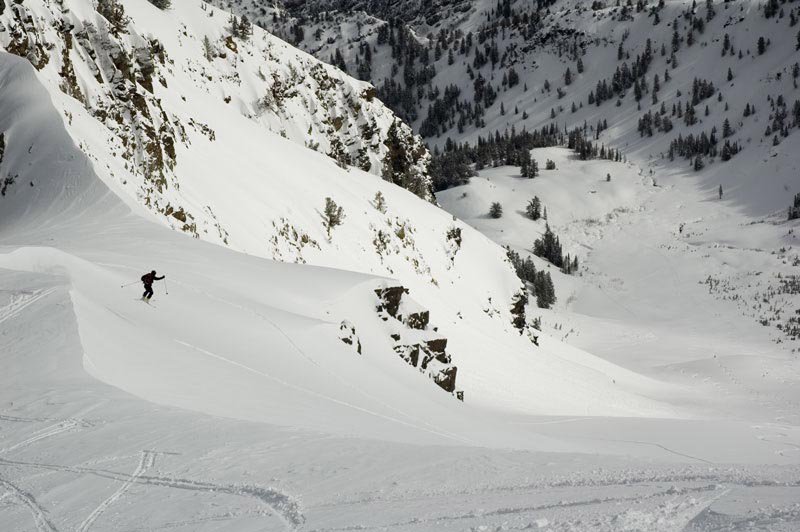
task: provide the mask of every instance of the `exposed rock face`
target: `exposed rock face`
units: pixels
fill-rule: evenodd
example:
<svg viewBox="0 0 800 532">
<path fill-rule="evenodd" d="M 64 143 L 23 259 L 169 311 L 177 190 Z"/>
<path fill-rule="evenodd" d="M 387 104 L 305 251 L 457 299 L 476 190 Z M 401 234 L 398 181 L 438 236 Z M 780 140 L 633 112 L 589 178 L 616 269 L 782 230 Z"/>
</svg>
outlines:
<svg viewBox="0 0 800 532">
<path fill-rule="evenodd" d="M 384 288 L 376 289 L 375 292 L 381 302 L 376 310 L 380 313 L 385 312 L 392 317 L 397 317 L 398 312 L 403 295 L 408 294 L 408 289 L 401 286 L 393 286 Z"/>
<path fill-rule="evenodd" d="M 429 311 L 425 310 L 425 311 L 416 312 L 409 314 L 404 321 L 411 329 L 425 330 L 429 322 L 430 314 L 429 316 Z"/>
<path fill-rule="evenodd" d="M 461 247 L 463 239 L 462 236 L 462 231 L 460 227 L 455 226 L 450 228 L 449 228 L 446 234 L 446 246 L 448 255 L 452 264 L 454 264 L 456 256 Z"/>
<path fill-rule="evenodd" d="M 388 286 L 374 290 L 379 300 L 376 309 L 383 320 L 393 327 L 393 332 L 389 334 L 395 344 L 394 349 L 403 360 L 431 378 L 442 389 L 456 396 L 459 400 L 463 400 L 463 391 L 456 391 L 457 367 L 453 365 L 451 357 L 446 351 L 447 339 L 440 336 L 434 331 L 428 331 L 430 316 L 429 311 L 417 308 L 416 304 L 408 298 L 409 290 L 401 286 Z"/>
<path fill-rule="evenodd" d="M 38 27 L 31 12 L 22 3 L 15 3 L 10 6 L 12 18 L 7 28 L 9 39 L 5 47 L 8 52 L 28 59 L 37 70 L 44 68 L 50 60 L 45 39 Z M 0 13 L 4 12 L 0 8 Z"/>
<path fill-rule="evenodd" d="M 526 327 L 526 312 L 525 310 L 528 303 L 528 297 L 526 291 L 516 293 L 512 301 L 511 313 L 513 317 L 513 324 L 520 332 L 521 335 Z"/>
<path fill-rule="evenodd" d="M 340 323 L 340 330 L 339 337 L 342 342 L 353 347 L 357 354 L 362 355 L 362 348 L 360 340 L 353 325 L 349 321 L 345 320 Z"/>
<path fill-rule="evenodd" d="M 185 175 L 179 164 L 178 154 L 189 149 L 201 136 L 213 142 L 218 134 L 201 120 L 184 112 L 193 103 L 183 99 L 187 107 L 176 106 L 166 94 L 186 82 L 185 75 L 197 86 L 220 94 L 234 111 L 297 143 L 330 156 L 342 166 L 356 166 L 383 178 L 392 179 L 429 202 L 434 200 L 428 170 L 430 155 L 422 140 L 375 97 L 375 89 L 295 49 L 257 28 L 247 40 L 231 36 L 226 13 L 217 13 L 213 20 L 220 20 L 219 37 L 205 36 L 208 47 L 204 55 L 194 52 L 203 46 L 203 36 L 194 35 L 176 8 L 175 29 L 165 30 L 136 9 L 116 0 L 98 3 L 87 0 L 27 0 L 0 4 L 0 49 L 27 59 L 43 76 L 55 79 L 61 91 L 75 99 L 106 129 L 110 154 L 134 177 L 121 184 L 151 210 L 162 215 L 168 225 L 196 236 L 218 233 L 225 242 L 226 230 L 206 208 L 183 203 L 179 190 Z M 186 48 L 197 57 L 185 62 Z M 385 177 L 387 161 L 395 173 Z M 177 43 L 172 39 L 177 30 L 182 36 Z M 204 4 L 210 18 L 213 9 Z"/>
</svg>

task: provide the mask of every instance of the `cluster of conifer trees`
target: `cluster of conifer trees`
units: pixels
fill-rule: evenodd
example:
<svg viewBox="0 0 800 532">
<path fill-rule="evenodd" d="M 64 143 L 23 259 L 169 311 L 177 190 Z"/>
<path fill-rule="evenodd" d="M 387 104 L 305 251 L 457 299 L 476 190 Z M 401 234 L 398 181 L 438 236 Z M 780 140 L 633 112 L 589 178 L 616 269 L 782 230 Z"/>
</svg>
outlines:
<svg viewBox="0 0 800 532">
<path fill-rule="evenodd" d="M 555 291 L 550 272 L 538 271 L 529 256 L 522 260 L 518 253 L 509 248 L 507 251 L 507 256 L 514 268 L 519 278 L 524 282 L 535 297 L 539 308 L 550 308 L 556 301 Z"/>
<path fill-rule="evenodd" d="M 464 184 L 475 174 L 475 170 L 506 165 L 519 166 L 523 177 L 534 178 L 539 175 L 539 164 L 530 156 L 530 150 L 543 147 L 564 146 L 572 150 L 583 160 L 598 158 L 615 161 L 622 161 L 623 157 L 619 150 L 605 147 L 587 138 L 588 129 L 586 125 L 566 133 L 559 130 L 553 123 L 538 130 L 517 132 L 514 127 L 502 134 L 498 131 L 486 137 L 480 136 L 475 146 L 468 143 L 457 144 L 448 138 L 442 152 L 436 146 L 433 151 L 433 159 L 429 169 L 436 191 Z M 555 169 L 554 162 L 552 167 L 546 169 Z"/>
</svg>

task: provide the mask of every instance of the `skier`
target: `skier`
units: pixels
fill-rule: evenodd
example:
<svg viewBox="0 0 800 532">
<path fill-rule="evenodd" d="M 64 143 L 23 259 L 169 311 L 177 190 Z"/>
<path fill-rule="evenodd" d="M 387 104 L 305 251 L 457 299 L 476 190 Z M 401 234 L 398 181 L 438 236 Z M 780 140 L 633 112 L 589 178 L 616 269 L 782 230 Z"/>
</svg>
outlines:
<svg viewBox="0 0 800 532">
<path fill-rule="evenodd" d="M 723 188 L 721 184 L 720 183 L 718 191 L 719 199 L 721 200 L 723 196 Z"/>
<path fill-rule="evenodd" d="M 154 281 L 161 280 L 165 279 L 165 276 L 158 277 L 155 270 L 154 270 L 146 274 L 141 277 L 141 281 L 143 282 L 145 290 L 142 297 L 142 301 L 149 302 L 154 293 L 152 288 L 152 284 Z"/>
</svg>

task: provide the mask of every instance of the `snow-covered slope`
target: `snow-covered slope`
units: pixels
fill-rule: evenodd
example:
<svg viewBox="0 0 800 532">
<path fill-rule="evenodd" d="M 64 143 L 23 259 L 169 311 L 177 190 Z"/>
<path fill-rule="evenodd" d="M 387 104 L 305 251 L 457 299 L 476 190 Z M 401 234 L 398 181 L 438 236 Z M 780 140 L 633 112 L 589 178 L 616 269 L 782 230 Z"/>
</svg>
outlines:
<svg viewBox="0 0 800 532">
<path fill-rule="evenodd" d="M 438 193 L 441 205 L 498 242 L 532 258 L 537 269 L 552 273 L 558 299 L 552 310 L 528 308 L 529 317 L 540 316 L 544 332 L 633 370 L 663 381 L 690 384 L 696 391 L 706 390 L 699 408 L 724 411 L 730 417 L 793 419 L 799 398 L 794 390 L 798 377 L 796 313 L 800 300 L 796 287 L 797 250 L 797 222 L 767 223 L 744 214 L 685 176 L 644 172 L 633 164 L 578 160 L 565 148 L 533 149 L 534 158 L 556 162 L 556 170 L 543 170 L 535 180 L 520 177 L 518 168 L 504 166 L 482 171 L 469 184 Z M 547 223 L 560 238 L 565 252 L 580 260 L 578 273 L 567 276 L 543 259 L 532 255 L 533 241 L 543 233 Z M 547 210 L 548 219 L 530 220 L 525 214 L 527 203 L 536 195 Z M 503 205 L 503 216 L 496 220 L 485 215 L 492 201 Z"/>
<path fill-rule="evenodd" d="M 383 280 L 352 274 L 315 279 L 313 268 L 292 282 L 278 265 L 266 265 L 254 279 L 244 274 L 241 266 L 195 256 L 192 239 L 165 246 L 138 233 L 136 220 L 96 179 L 94 172 L 131 204 L 134 213 L 147 214 L 120 185 L 120 176 L 136 177 L 104 155 L 105 128 L 73 98 L 50 86 L 49 95 L 66 116 L 66 132 L 54 140 L 38 136 L 59 130 L 52 110 L 43 118 L 48 96 L 26 88 L 34 83 L 29 67 L 8 60 L 8 109 L 2 170 L 16 178 L 3 197 L 4 241 L 18 245 L 49 245 L 56 251 L 18 251 L 6 266 L 23 269 L 62 267 L 89 283 L 91 291 L 75 299 L 87 298 L 90 318 L 82 327 L 88 356 L 100 377 L 122 387 L 165 402 L 197 407 L 196 387 L 205 380 L 201 371 L 196 381 L 177 379 L 189 362 L 182 358 L 210 352 L 228 358 L 238 349 L 223 338 L 249 338 L 275 310 L 253 311 L 241 317 L 236 297 L 215 295 L 236 316 L 211 329 L 194 325 L 215 318 L 215 308 L 199 304 L 192 295 L 204 283 L 191 277 L 233 279 L 236 292 L 279 298 L 279 305 L 267 299 L 258 304 L 306 317 L 260 339 L 244 340 L 243 358 L 276 342 L 301 345 L 288 359 L 310 352 L 335 357 L 327 361 L 359 382 L 387 391 L 390 387 L 361 368 L 365 360 L 387 364 L 387 379 L 398 370 L 425 387 L 428 375 L 447 391 L 464 391 L 471 403 L 529 412 L 577 413 L 590 401 L 604 414 L 672 414 L 672 410 L 635 394 L 659 395 L 659 386 L 565 346 L 536 347 L 511 324 L 510 303 L 519 285 L 500 248 L 412 193 L 357 169 L 343 170 L 327 158 L 269 132 L 237 113 L 207 115 L 217 132 L 217 140 L 180 158 L 189 178 L 172 194 L 209 203 L 228 231 L 228 245 L 252 254 L 388 276 L 397 280 Z M 135 279 L 152 264 L 169 275 L 174 284 L 170 301 L 180 301 L 178 329 L 166 330 L 162 315 L 144 315 L 154 330 L 143 334 L 116 313 L 121 271 Z M 73 227 L 65 235 L 86 253 L 94 253 L 89 237 L 101 223 L 119 257 L 109 262 L 122 270 L 113 275 L 91 260 L 59 240 L 57 230 L 68 219 Z M 306 371 L 273 355 L 260 362 L 290 372 L 276 378 L 297 385 L 314 381 Z M 327 233 L 320 213 L 330 196 L 345 210 L 344 222 Z M 107 331 L 116 329 L 103 316 L 120 326 L 111 337 L 136 346 L 127 361 L 112 349 Z M 283 329 L 300 331 L 321 320 L 320 335 L 298 340 L 283 339 Z M 247 409 L 215 399 L 213 413 L 243 416 Z M 148 368 L 160 360 L 172 360 L 159 381 Z M 94 161 L 90 167 L 77 149 L 70 150 L 68 134 Z M 321 394 L 331 383 L 326 376 L 318 384 L 303 387 Z M 459 242 L 447 242 L 450 228 L 461 228 Z M 205 340 L 185 338 L 189 330 L 210 335 Z M 126 304 L 139 313 L 151 310 L 132 300 Z M 222 187 L 216 178 L 228 167 L 233 168 Z M 270 409 L 268 420 L 286 422 L 280 413 Z M 198 263 L 213 266 L 211 271 L 193 270 Z M 558 387 L 570 387 L 571 394 L 553 394 Z M 384 206 L 376 206 L 375 193 L 382 192 Z M 17 101 L 30 93 L 37 95 L 33 102 Z M 337 358 L 340 351 L 348 352 L 347 365 Z M 530 386 L 531 378 L 541 379 L 542 386 Z M 455 400 L 430 385 L 445 400 Z M 392 401 L 405 401 L 399 391 Z M 267 240 L 271 230 L 281 237 Z M 101 356 L 112 357 L 106 367 Z"/>
<path fill-rule="evenodd" d="M 60 88 L 64 75 L 37 60 L 41 48 L 25 59 L 0 52 L 0 124 L 3 186 L 0 211 L 0 529 L 37 531 L 161 529 L 188 530 L 394 529 L 405 530 L 523 529 L 672 530 L 706 530 L 762 522 L 797 528 L 797 442 L 792 379 L 782 377 L 785 388 L 768 395 L 740 376 L 770 357 L 749 359 L 744 369 L 721 366 L 733 384 L 719 389 L 661 372 L 643 363 L 632 372 L 629 348 L 613 364 L 581 349 L 603 347 L 596 338 L 569 345 L 546 314 L 538 348 L 512 324 L 511 302 L 521 286 L 497 243 L 405 189 L 358 169 L 344 170 L 327 157 L 277 133 L 176 75 L 160 97 L 163 113 L 209 125 L 216 141 L 197 132 L 190 144 L 176 143 L 176 162 L 162 192 L 143 178 L 148 157 L 127 159 L 119 136 L 110 137 L 109 122 Z M 176 4 L 170 12 L 153 11 L 148 2 L 128 0 L 124 8 L 137 22 L 127 32 L 189 42 L 196 20 L 221 19 L 195 4 Z M 587 199 L 581 204 L 597 216 L 609 205 L 650 197 L 627 168 L 599 205 Z M 50 7 L 61 4 L 74 23 L 95 15 L 88 2 L 26 2 L 21 4 L 37 15 L 22 21 L 48 33 Z M 168 228 L 155 202 L 168 198 L 185 213 L 210 210 L 194 237 Z M 548 179 L 525 181 L 526 188 L 544 185 L 553 205 L 570 205 L 584 182 L 563 189 Z M 150 307 L 139 301 L 139 275 L 153 268 L 167 275 Z M 325 228 L 322 217 L 326 197 L 345 209 L 342 224 Z M 123 122 L 119 128 L 148 138 L 147 122 Z M 743 395 L 755 400 L 743 420 L 727 411 L 744 404 Z M 680 373 L 712 362 L 688 360 L 674 371 Z M 552 212 L 553 223 L 569 224 L 571 218 Z M 126 109 L 125 99 L 113 98 L 114 110 Z M 566 168 L 568 154 L 552 154 Z M 614 347 L 605 345 L 604 356 L 613 360 Z"/>
<path fill-rule="evenodd" d="M 148 2 L 102 2 L 95 7 L 91 2 L 33 2 L 11 4 L 2 15 L 0 41 L 8 51 L 28 58 L 51 87 L 58 87 L 77 101 L 103 128 L 103 154 L 112 156 L 117 183 L 155 211 L 166 215 L 173 225 L 191 233 L 222 232 L 221 223 L 205 205 L 191 205 L 177 192 L 185 180 L 193 180 L 195 169 L 182 166 L 198 152 L 213 151 L 217 138 L 222 145 L 231 141 L 222 137 L 214 118 L 220 115 L 239 115 L 257 128 L 273 131 L 293 141 L 334 157 L 341 164 L 351 164 L 391 180 L 384 168 L 391 129 L 392 150 L 407 152 L 407 160 L 396 161 L 397 172 L 408 180 L 402 184 L 429 199 L 427 172 L 428 154 L 404 124 L 374 98 L 374 90 L 367 84 L 356 81 L 256 28 L 251 36 L 233 37 L 229 16 L 199 1 L 182 3 L 179 9 L 161 11 Z M 223 180 L 225 171 L 213 176 Z"/>
<path fill-rule="evenodd" d="M 621 149 L 627 157 L 665 167 L 692 167 L 696 158 L 692 150 L 674 149 L 675 161 L 668 161 L 670 144 L 679 138 L 710 136 L 714 127 L 716 140 L 699 150 L 704 170 L 697 174 L 709 188 L 722 184 L 736 202 L 756 214 L 784 212 L 798 188 L 796 164 L 788 155 L 798 140 L 798 77 L 797 38 L 800 9 L 793 2 L 695 1 L 640 2 L 635 5 L 567 0 L 531 3 L 523 1 L 491 2 L 479 0 L 447 3 L 433 19 L 425 14 L 426 3 L 406 2 L 383 4 L 354 3 L 360 10 L 341 9 L 327 2 L 288 3 L 273 16 L 272 2 L 222 0 L 218 2 L 248 15 L 324 60 L 346 67 L 349 72 L 373 81 L 390 106 L 410 118 L 429 143 L 442 147 L 447 139 L 472 143 L 495 132 L 533 130 L 552 122 L 562 129 L 587 126 L 587 135 L 606 145 Z M 742 151 L 726 163 L 721 160 L 725 142 Z M 403 10 L 405 22 L 386 23 L 393 9 Z M 694 80 L 713 85 L 713 91 L 693 91 Z M 697 120 L 689 124 L 684 114 L 692 106 Z M 731 134 L 724 136 L 723 123 L 728 120 Z M 607 123 L 607 129 L 597 132 L 597 123 Z"/>
<path fill-rule="evenodd" d="M 714 231 L 722 240 L 751 223 L 782 224 L 795 195 L 800 193 L 800 164 L 795 154 L 800 141 L 800 65 L 797 54 L 800 8 L 794 2 L 641 2 L 631 6 L 605 2 L 487 2 L 477 1 L 448 3 L 433 20 L 419 3 L 353 4 L 364 11 L 340 9 L 327 2 L 285 3 L 273 18 L 270 8 L 259 16 L 260 2 L 223 2 L 293 40 L 310 52 L 373 81 L 390 106 L 407 116 L 430 144 L 446 150 L 468 143 L 463 160 L 485 166 L 516 164 L 516 147 L 487 154 L 474 146 L 480 140 L 555 125 L 561 132 L 578 128 L 597 145 L 619 149 L 626 160 L 640 167 L 650 184 L 670 186 L 677 179 L 691 179 L 705 197 L 720 196 L 733 210 Z M 710 288 L 753 320 L 778 329 L 786 340 L 797 338 L 796 291 L 790 278 L 739 272 L 721 275 L 712 267 Z M 748 241 L 746 247 L 770 250 L 783 257 L 793 243 L 792 228 L 779 226 Z M 680 212 L 659 213 L 676 227 L 689 221 Z M 473 197 L 485 214 L 491 201 L 476 189 Z M 403 22 L 382 20 L 392 9 L 404 9 Z M 569 220 L 589 218 L 571 204 L 566 211 Z M 782 303 L 765 304 L 763 293 L 771 302 L 775 293 Z M 592 210 L 592 204 L 579 197 L 577 204 Z M 732 292 L 748 293 L 738 301 Z M 446 166 L 459 159 L 444 159 Z"/>
</svg>

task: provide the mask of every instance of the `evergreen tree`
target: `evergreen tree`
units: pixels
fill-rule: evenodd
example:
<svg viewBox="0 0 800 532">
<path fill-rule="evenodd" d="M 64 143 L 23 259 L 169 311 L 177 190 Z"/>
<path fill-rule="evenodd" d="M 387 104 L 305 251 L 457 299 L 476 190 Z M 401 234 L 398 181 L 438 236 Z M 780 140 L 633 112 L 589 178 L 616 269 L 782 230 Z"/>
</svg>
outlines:
<svg viewBox="0 0 800 532">
<path fill-rule="evenodd" d="M 331 230 L 335 227 L 341 225 L 345 217 L 343 208 L 337 205 L 330 197 L 325 197 L 325 205 L 323 217 L 323 220 L 329 239 L 331 235 Z"/>
<path fill-rule="evenodd" d="M 170 9 L 171 5 L 171 1 L 173 0 L 149 0 L 151 4 L 162 10 Z"/>
<path fill-rule="evenodd" d="M 732 149 L 729 141 L 725 141 L 725 142 L 721 151 L 721 160 L 724 162 L 728 161 L 732 158 L 733 154 L 732 153 Z"/>
<path fill-rule="evenodd" d="M 405 188 L 420 197 L 427 200 L 431 199 L 433 195 L 426 177 L 419 168 L 421 156 L 425 155 L 418 150 L 412 150 L 408 147 L 413 144 L 413 140 L 403 136 L 400 122 L 395 120 L 387 132 L 387 137 L 384 144 L 388 149 L 383 161 L 382 172 L 382 177 L 386 180 Z"/>
<path fill-rule="evenodd" d="M 243 15 L 239 23 L 238 30 L 238 37 L 245 41 L 249 40 L 252 35 L 253 29 L 252 24 L 249 20 L 246 15 Z"/>
<path fill-rule="evenodd" d="M 105 18 L 109 22 L 111 33 L 115 35 L 118 35 L 126 32 L 126 28 L 129 22 L 129 18 L 125 14 L 124 7 L 116 0 L 98 0 L 97 8 L 97 12 Z"/>
<path fill-rule="evenodd" d="M 337 165 L 343 169 L 347 169 L 352 164 L 352 160 L 350 155 L 342 142 L 338 137 L 333 137 L 330 142 L 330 148 L 327 155 L 336 161 Z"/>
<path fill-rule="evenodd" d="M 535 255 L 547 260 L 559 268 L 563 266 L 563 258 L 562 249 L 558 237 L 552 231 L 548 224 L 546 224 L 545 232 L 541 238 L 537 239 L 534 243 L 533 250 Z"/>
<path fill-rule="evenodd" d="M 526 216 L 532 220 L 536 221 L 541 218 L 541 204 L 540 200 L 537 196 L 533 196 L 535 197 L 529 201 L 526 207 Z"/>
<path fill-rule="evenodd" d="M 490 207 L 489 214 L 491 218 L 498 219 L 502 217 L 503 212 L 502 205 L 498 202 L 493 202 Z"/>
<path fill-rule="evenodd" d="M 534 289 L 537 300 L 537 306 L 540 308 L 550 308 L 556 301 L 555 289 L 549 272 L 537 272 L 536 281 L 534 284 Z"/>
<path fill-rule="evenodd" d="M 725 118 L 722 129 L 722 136 L 723 138 L 727 138 L 731 136 L 732 132 L 731 126 L 729 121 L 728 118 Z"/>
<path fill-rule="evenodd" d="M 765 53 L 766 49 L 766 42 L 763 36 L 758 38 L 757 45 L 758 55 L 762 55 Z"/>
<path fill-rule="evenodd" d="M 693 167 L 695 171 L 699 171 L 703 169 L 704 168 L 704 164 L 701 156 L 699 155 L 698 154 L 695 158 Z"/>
<path fill-rule="evenodd" d="M 788 214 L 788 220 L 800 219 L 800 193 L 798 193 L 794 196 L 793 205 L 790 206 Z"/>
<path fill-rule="evenodd" d="M 714 9 L 713 2 L 713 0 L 707 0 L 706 3 L 706 19 L 707 21 L 711 21 L 714 17 L 716 13 Z"/>
</svg>

